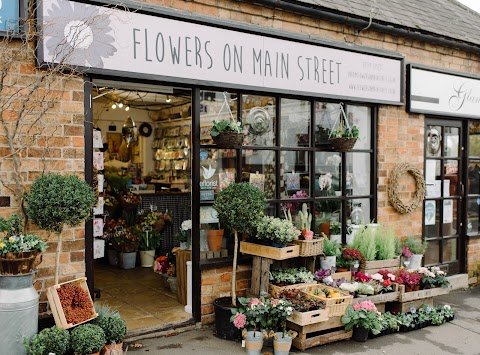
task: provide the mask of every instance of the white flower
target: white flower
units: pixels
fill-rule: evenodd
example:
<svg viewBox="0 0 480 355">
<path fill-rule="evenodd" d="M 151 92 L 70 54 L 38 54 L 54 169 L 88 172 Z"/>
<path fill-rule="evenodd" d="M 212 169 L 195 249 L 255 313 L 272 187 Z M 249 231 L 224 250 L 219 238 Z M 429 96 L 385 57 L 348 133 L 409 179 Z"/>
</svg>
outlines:
<svg viewBox="0 0 480 355">
<path fill-rule="evenodd" d="M 354 292 L 358 290 L 358 283 L 356 282 L 348 283 L 350 282 L 344 282 L 338 287 L 342 290 L 349 292 Z"/>
<path fill-rule="evenodd" d="M 390 273 L 389 274 L 388 272 L 387 277 L 389 277 L 391 281 L 395 281 L 395 275 L 394 275 Z"/>
<path fill-rule="evenodd" d="M 192 221 L 190 220 L 186 220 L 182 222 L 181 226 L 181 230 L 186 231 L 191 229 L 192 227 Z"/>
<path fill-rule="evenodd" d="M 446 310 L 450 310 L 452 308 L 448 305 L 444 305 L 444 307 Z"/>
<path fill-rule="evenodd" d="M 330 173 L 326 173 L 328 174 L 322 175 L 320 176 L 319 181 L 319 186 L 321 190 L 327 190 L 331 189 L 332 181 L 332 174 Z"/>
<path fill-rule="evenodd" d="M 436 274 L 441 275 L 445 275 L 445 272 L 440 270 L 436 272 L 438 273 Z"/>
<path fill-rule="evenodd" d="M 378 281 L 383 281 L 383 276 L 381 274 L 377 273 L 376 273 L 372 275 L 371 278 Z"/>
</svg>

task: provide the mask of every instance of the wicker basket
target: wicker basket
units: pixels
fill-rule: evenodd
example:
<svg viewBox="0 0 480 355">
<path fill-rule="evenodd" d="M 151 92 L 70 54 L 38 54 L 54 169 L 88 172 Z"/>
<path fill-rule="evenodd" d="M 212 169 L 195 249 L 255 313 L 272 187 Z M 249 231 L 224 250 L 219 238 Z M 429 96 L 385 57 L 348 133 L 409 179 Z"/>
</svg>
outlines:
<svg viewBox="0 0 480 355">
<path fill-rule="evenodd" d="M 219 148 L 233 148 L 242 145 L 244 137 L 244 133 L 228 132 L 223 132 L 218 135 L 219 136 L 213 137 L 214 142 Z"/>
<path fill-rule="evenodd" d="M 306 257 L 310 256 L 314 256 L 323 254 L 323 244 L 324 238 L 320 237 L 314 237 L 314 239 L 312 240 L 292 240 L 293 244 L 298 245 L 299 245 L 299 256 Z"/>
<path fill-rule="evenodd" d="M 0 258 L 0 274 L 7 275 L 27 274 L 31 272 L 35 266 L 35 261 L 37 257 L 38 253 L 37 251 L 33 251 L 29 252 L 20 252 L 16 253 L 12 252 L 8 252 L 5 256 Z"/>
<path fill-rule="evenodd" d="M 325 301 L 328 312 L 328 316 L 331 317 L 342 316 L 345 312 L 348 305 L 352 304 L 353 296 L 346 292 L 324 285 L 316 285 L 314 286 L 308 286 L 300 288 L 303 291 L 309 295 L 319 299 Z M 339 297 L 327 298 L 318 296 L 316 293 L 317 290 L 324 290 L 327 289 L 332 290 L 340 295 Z"/>
<path fill-rule="evenodd" d="M 357 140 L 357 138 L 347 138 L 344 137 L 340 138 L 330 138 L 329 141 L 334 150 L 342 152 L 347 152 L 352 150 Z"/>
</svg>

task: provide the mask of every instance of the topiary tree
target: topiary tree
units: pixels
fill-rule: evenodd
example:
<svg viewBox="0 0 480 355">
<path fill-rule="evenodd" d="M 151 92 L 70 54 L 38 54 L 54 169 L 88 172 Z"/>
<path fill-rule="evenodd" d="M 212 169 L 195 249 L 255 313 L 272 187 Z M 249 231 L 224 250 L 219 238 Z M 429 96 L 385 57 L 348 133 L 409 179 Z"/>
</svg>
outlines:
<svg viewBox="0 0 480 355">
<path fill-rule="evenodd" d="M 114 316 L 110 316 L 104 317 L 97 323 L 103 330 L 105 334 L 106 342 L 107 344 L 111 344 L 114 342 L 117 344 L 121 343 L 124 339 L 127 331 L 126 324 L 123 318 L 118 315 Z"/>
<path fill-rule="evenodd" d="M 105 334 L 102 328 L 96 325 L 86 323 L 88 324 L 82 324 L 76 327 L 71 333 L 71 347 L 75 354 L 80 355 L 93 354 L 98 352 L 102 349 L 106 342 Z"/>
<path fill-rule="evenodd" d="M 92 209 L 96 203 L 96 195 L 92 188 L 86 182 L 75 175 L 63 175 L 48 173 L 36 179 L 33 183 L 29 192 L 25 197 L 26 206 L 25 213 L 30 220 L 41 228 L 58 234 L 56 262 L 55 284 L 58 284 L 59 264 L 59 259 L 61 251 L 61 233 L 65 224 L 72 226 L 79 225 L 92 215 Z"/>
<path fill-rule="evenodd" d="M 236 273 L 238 245 L 238 233 L 243 233 L 252 234 L 255 230 L 255 225 L 260 218 L 263 217 L 266 206 L 265 195 L 249 183 L 232 183 L 226 188 L 219 192 L 214 203 L 213 208 L 217 211 L 220 222 L 234 232 L 234 246 L 233 265 L 231 283 L 232 306 L 236 306 Z"/>
<path fill-rule="evenodd" d="M 27 339 L 24 339 L 24 344 L 28 355 L 47 355 L 53 353 L 57 355 L 62 355 L 66 354 L 69 349 L 70 335 L 68 331 L 54 326 L 52 328 L 48 328 L 44 329 L 40 332 L 32 337 L 29 343 Z"/>
</svg>

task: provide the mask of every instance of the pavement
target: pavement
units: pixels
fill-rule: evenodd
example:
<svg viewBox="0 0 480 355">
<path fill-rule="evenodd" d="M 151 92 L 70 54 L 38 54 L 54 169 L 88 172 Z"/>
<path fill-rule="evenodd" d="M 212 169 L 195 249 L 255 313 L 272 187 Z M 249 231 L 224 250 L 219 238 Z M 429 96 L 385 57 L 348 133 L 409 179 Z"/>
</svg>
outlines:
<svg viewBox="0 0 480 355">
<path fill-rule="evenodd" d="M 327 354 L 331 355 L 356 354 L 382 355 L 387 354 L 430 355 L 458 354 L 467 355 L 480 355 L 480 287 L 454 291 L 449 294 L 435 297 L 434 304 L 450 304 L 455 312 L 454 320 L 439 326 L 432 326 L 405 333 L 398 333 L 367 340 L 364 344 L 350 340 L 344 340 L 300 351 L 292 347 L 291 354 L 301 355 L 306 354 Z M 199 327 L 183 332 L 173 333 L 168 336 L 149 339 L 138 339 L 134 342 L 129 344 L 128 354 L 138 355 L 143 354 L 154 355 L 182 355 L 186 354 L 209 355 L 221 355 L 246 354 L 245 350 L 241 347 L 241 343 L 220 339 L 214 336 L 212 327 Z M 273 349 L 264 346 L 262 354 L 273 354 Z"/>
</svg>

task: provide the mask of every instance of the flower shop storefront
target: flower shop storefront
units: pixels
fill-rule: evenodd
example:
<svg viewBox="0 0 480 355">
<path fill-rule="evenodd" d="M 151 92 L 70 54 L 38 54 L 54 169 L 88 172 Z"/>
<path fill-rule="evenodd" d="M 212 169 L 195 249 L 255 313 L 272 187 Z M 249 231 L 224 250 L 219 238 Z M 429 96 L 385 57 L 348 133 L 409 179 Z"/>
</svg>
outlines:
<svg viewBox="0 0 480 355">
<path fill-rule="evenodd" d="M 151 247 L 156 258 L 183 244 L 167 265 L 185 269 L 184 263 L 191 257 L 191 283 L 186 276 L 181 283 L 192 297 L 191 310 L 194 321 L 213 322 L 213 299 L 230 294 L 223 283 L 230 280 L 235 237 L 233 231 L 226 229 L 217 247 L 210 244 L 209 236 L 222 229 L 214 205 L 218 193 L 234 182 L 248 182 L 264 193 L 267 200 L 266 215 L 286 218 L 290 215 L 295 223 L 301 224 L 300 211 L 310 215 L 304 225 L 316 233 L 321 230 L 334 241 L 348 243 L 358 226 L 377 218 L 377 138 L 378 105 L 401 106 L 403 98 L 403 57 L 397 53 L 344 45 L 262 28 L 248 29 L 235 23 L 200 17 L 155 7 L 134 12 L 64 0 L 44 0 L 39 14 L 46 25 L 41 61 L 55 64 L 67 59 L 70 64 L 85 70 L 85 109 L 86 167 L 87 179 L 97 186 L 127 185 L 126 172 L 137 177 L 128 185 L 138 191 L 120 197 L 125 201 L 114 201 L 102 191 L 103 210 L 97 210 L 94 225 L 86 225 L 86 258 L 88 284 L 93 290 L 97 269 L 94 252 L 108 253 L 93 247 L 108 235 L 121 240 L 120 244 L 127 249 L 131 231 L 120 221 L 121 211 L 109 208 L 119 205 L 143 216 L 140 233 L 149 240 L 157 232 L 163 232 L 163 240 Z M 243 141 L 230 145 L 216 140 L 213 132 L 225 130 L 215 122 L 224 120 L 244 129 Z M 251 258 L 244 257 L 239 260 L 237 290 L 244 294 L 249 287 Z M 65 29 L 77 20 L 87 27 L 68 27 L 73 34 L 63 46 Z M 65 27 L 47 32 L 52 21 Z M 168 99 L 177 104 L 157 110 Z M 143 188 L 152 186 L 155 194 L 148 195 Z M 128 277 L 136 280 L 135 274 L 119 274 L 118 278 Z M 143 105 L 132 100 L 136 96 L 142 97 Z M 335 146 L 336 139 L 349 141 Z M 107 176 L 106 165 L 114 167 Z M 191 229 L 182 223 L 191 220 Z M 112 126 L 123 126 L 120 133 Z M 161 192 L 167 183 L 170 190 Z"/>
</svg>

